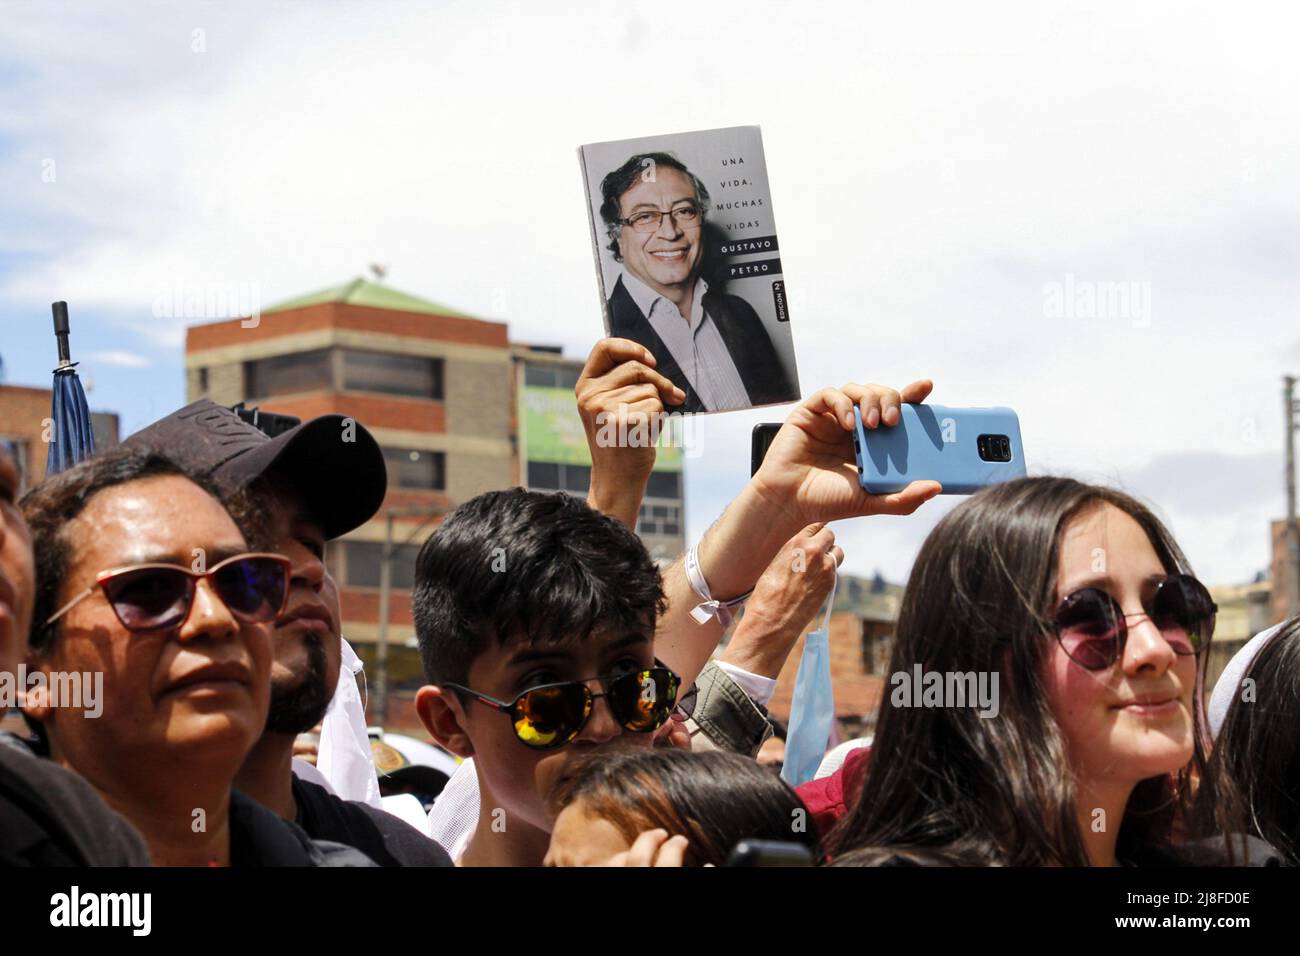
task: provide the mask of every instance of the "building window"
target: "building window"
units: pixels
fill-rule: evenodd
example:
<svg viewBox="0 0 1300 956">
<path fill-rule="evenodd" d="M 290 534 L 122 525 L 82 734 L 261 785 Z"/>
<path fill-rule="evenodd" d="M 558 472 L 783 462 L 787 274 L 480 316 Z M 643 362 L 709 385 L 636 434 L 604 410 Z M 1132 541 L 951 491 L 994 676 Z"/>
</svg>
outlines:
<svg viewBox="0 0 1300 956">
<path fill-rule="evenodd" d="M 380 587 L 381 567 L 384 544 L 380 542 L 356 541 L 343 541 L 343 549 L 345 569 L 344 584 L 353 587 Z M 416 559 L 420 549 L 420 544 L 395 545 L 391 569 L 391 585 L 394 589 L 409 590 L 414 587 Z"/>
<path fill-rule="evenodd" d="M 209 371 L 207 367 L 200 367 L 198 370 L 198 388 L 200 393 L 206 395 L 209 390 Z"/>
<path fill-rule="evenodd" d="M 526 364 L 525 369 L 525 386 L 574 389 L 581 373 L 581 369 L 563 365 L 540 365 Z"/>
<path fill-rule="evenodd" d="M 373 392 L 439 400 L 443 398 L 443 363 L 441 359 L 356 350 L 343 350 L 343 388 L 347 390 Z"/>
<path fill-rule="evenodd" d="M 18 478 L 17 492 L 20 497 L 27 489 L 30 465 L 29 458 L 29 442 L 19 439 L 0 436 L 0 446 L 7 450 L 13 459 Z"/>
<path fill-rule="evenodd" d="M 675 499 L 681 499 L 681 472 L 651 471 L 645 493 L 647 497 Z"/>
<path fill-rule="evenodd" d="M 444 452 L 384 447 L 383 454 L 391 485 L 400 488 L 445 491 L 445 456 Z"/>
<path fill-rule="evenodd" d="M 264 399 L 270 397 L 332 388 L 333 384 L 331 369 L 330 350 L 320 349 L 245 362 L 245 389 L 250 399 Z"/>
<path fill-rule="evenodd" d="M 676 536 L 682 533 L 681 508 L 677 505 L 653 505 L 643 504 L 640 509 L 637 530 L 641 535 L 655 535 Z"/>
<path fill-rule="evenodd" d="M 560 465 L 555 463 L 541 462 L 535 462 L 529 461 L 527 467 L 527 483 L 530 489 L 541 490 L 558 490 L 560 480 L 559 475 Z"/>
<path fill-rule="evenodd" d="M 590 466 L 570 465 L 562 465 L 561 470 L 561 490 L 583 495 L 588 493 L 590 485 L 591 470 Z"/>
<path fill-rule="evenodd" d="M 527 481 L 529 489 L 538 490 L 558 490 L 586 496 L 589 490 L 591 474 L 591 466 L 529 461 L 527 468 Z"/>
</svg>

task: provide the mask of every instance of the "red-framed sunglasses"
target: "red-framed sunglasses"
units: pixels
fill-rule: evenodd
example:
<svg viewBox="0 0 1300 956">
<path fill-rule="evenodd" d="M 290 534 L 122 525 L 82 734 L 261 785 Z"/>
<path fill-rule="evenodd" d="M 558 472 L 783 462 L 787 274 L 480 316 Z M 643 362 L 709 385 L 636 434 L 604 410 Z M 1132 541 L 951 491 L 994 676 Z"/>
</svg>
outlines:
<svg viewBox="0 0 1300 956">
<path fill-rule="evenodd" d="M 291 562 L 282 555 L 267 553 L 247 553 L 233 556 L 202 572 L 171 564 L 144 564 L 115 568 L 99 572 L 95 582 L 50 616 L 46 623 L 53 623 L 97 589 L 101 589 L 123 627 L 132 632 L 166 631 L 178 628 L 189 617 L 200 580 L 207 580 L 215 593 L 232 613 L 243 620 L 258 623 L 273 622 L 283 611 L 287 601 Z"/>
</svg>

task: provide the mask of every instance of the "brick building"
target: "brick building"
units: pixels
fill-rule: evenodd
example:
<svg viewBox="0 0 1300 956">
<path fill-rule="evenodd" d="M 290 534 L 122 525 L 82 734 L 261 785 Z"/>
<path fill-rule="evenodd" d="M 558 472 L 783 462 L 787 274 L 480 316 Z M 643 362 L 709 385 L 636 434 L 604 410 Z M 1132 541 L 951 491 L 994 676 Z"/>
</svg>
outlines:
<svg viewBox="0 0 1300 956">
<path fill-rule="evenodd" d="M 591 459 L 582 423 L 577 412 L 574 390 L 585 361 L 560 356 L 558 348 L 516 345 L 514 351 L 519 483 L 531 489 L 563 491 L 585 497 L 590 483 Z M 648 481 L 636 530 L 657 563 L 665 567 L 685 550 L 683 449 L 670 446 L 658 449 L 655 468 Z"/>
<path fill-rule="evenodd" d="M 0 384 L 0 444 L 8 448 L 17 461 L 21 494 L 44 479 L 48 449 L 46 437 L 52 406 L 52 393 L 50 389 Z M 91 417 L 96 446 L 100 450 L 117 444 L 119 437 L 119 420 L 117 414 L 91 411 Z M 27 733 L 25 725 L 16 708 L 11 711 L 0 710 L 0 732 Z"/>
<path fill-rule="evenodd" d="M 854 611 L 836 611 L 831 618 L 829 632 L 830 661 L 836 718 L 840 740 L 869 735 L 874 731 L 878 709 L 887 686 L 888 650 L 894 627 L 894 620 L 870 618 Z M 801 636 L 781 672 L 768 710 L 773 717 L 788 723 L 796 676 L 806 637 Z"/>
<path fill-rule="evenodd" d="M 40 482 L 44 477 L 48 450 L 47 443 L 48 427 L 52 406 L 52 393 L 50 389 L 0 384 L 0 441 L 9 447 L 17 460 L 22 483 L 21 490 L 25 490 Z M 91 411 L 91 419 L 96 448 L 103 449 L 117 444 L 119 437 L 119 420 L 117 414 Z"/>
<path fill-rule="evenodd" d="M 840 574 L 828 635 L 831 671 L 838 740 L 872 735 L 883 695 L 889 691 L 888 672 L 896 623 L 904 586 L 888 583 L 878 572 L 872 579 Z M 769 710 L 775 719 L 788 723 L 796 677 L 805 642 L 801 635 L 780 673 Z M 820 613 L 812 626 L 821 626 Z"/>
<path fill-rule="evenodd" d="M 352 417 L 370 430 L 385 452 L 390 489 L 376 518 L 328 546 L 327 561 L 340 589 L 344 635 L 364 659 L 373 682 L 375 646 L 379 635 L 379 584 L 388 510 L 397 510 L 388 638 L 389 727 L 419 727 L 410 700 L 423 678 L 414 639 L 409 594 L 417 551 L 441 513 L 483 492 L 510 486 L 518 480 L 511 415 L 512 361 L 505 323 L 482 320 L 359 278 L 348 283 L 274 306 L 254 320 L 233 319 L 188 328 L 186 342 L 187 401 L 207 397 L 226 406 L 240 402 L 305 419 L 332 412 Z"/>
<path fill-rule="evenodd" d="M 1273 623 L 1279 622 L 1289 617 L 1289 609 L 1293 606 L 1300 606 L 1300 574 L 1289 556 L 1285 520 L 1277 520 L 1270 523 L 1271 565 L 1270 573 L 1273 584 L 1270 601 L 1270 613 Z"/>
<path fill-rule="evenodd" d="M 1210 587 L 1211 595 L 1218 608 L 1214 633 L 1211 641 L 1207 666 L 1206 687 L 1212 690 L 1227 663 L 1244 645 L 1253 636 L 1282 619 L 1272 615 L 1273 581 L 1261 580 L 1243 585 Z"/>
</svg>

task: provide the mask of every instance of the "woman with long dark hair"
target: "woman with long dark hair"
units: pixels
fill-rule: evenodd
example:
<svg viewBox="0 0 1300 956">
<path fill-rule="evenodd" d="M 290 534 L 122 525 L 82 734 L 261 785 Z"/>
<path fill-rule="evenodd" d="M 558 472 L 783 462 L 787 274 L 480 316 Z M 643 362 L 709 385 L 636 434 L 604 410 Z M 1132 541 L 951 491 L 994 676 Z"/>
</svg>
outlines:
<svg viewBox="0 0 1300 956">
<path fill-rule="evenodd" d="M 840 864 L 896 862 L 996 865 L 1105 865 L 1177 861 L 1185 838 L 1195 779 L 1204 772 L 1207 739 L 1203 703 L 1204 675 L 1215 607 L 1170 534 L 1149 509 L 1125 493 L 1064 478 L 1037 477 L 984 489 L 948 514 L 927 538 L 915 563 L 899 615 L 890 674 L 860 794 L 829 840 L 831 852 Z"/>
<path fill-rule="evenodd" d="M 1224 815 L 1241 822 L 1244 831 L 1270 844 L 1288 865 L 1300 867 L 1300 723 L 1300 616 L 1258 635 L 1232 659 L 1215 688 L 1210 715 L 1216 737 L 1207 775 L 1197 795 L 1198 818 L 1203 822 Z"/>
</svg>

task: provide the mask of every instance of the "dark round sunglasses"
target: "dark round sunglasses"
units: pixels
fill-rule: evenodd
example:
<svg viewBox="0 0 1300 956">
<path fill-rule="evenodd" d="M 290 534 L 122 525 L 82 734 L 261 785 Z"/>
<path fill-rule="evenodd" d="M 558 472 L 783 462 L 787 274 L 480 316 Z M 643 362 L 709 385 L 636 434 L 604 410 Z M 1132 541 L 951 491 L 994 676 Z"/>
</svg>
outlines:
<svg viewBox="0 0 1300 956">
<path fill-rule="evenodd" d="M 204 572 L 196 572 L 182 566 L 166 564 L 146 564 L 111 569 L 98 573 L 95 582 L 52 615 L 46 623 L 52 623 L 97 589 L 101 589 L 123 627 L 132 632 L 166 631 L 178 628 L 189 616 L 196 594 L 198 581 L 206 579 L 219 598 L 234 615 L 246 621 L 264 624 L 273 621 L 282 613 L 287 600 L 291 561 L 280 554 L 251 553 L 232 556 Z"/>
<path fill-rule="evenodd" d="M 1050 625 L 1063 649 L 1073 662 L 1089 670 L 1101 670 L 1110 666 L 1122 656 L 1128 634 L 1127 618 L 1141 615 L 1126 615 L 1114 597 L 1104 590 L 1088 587 L 1070 594 L 1060 604 Z M 1190 575 L 1174 574 L 1159 582 L 1145 612 L 1177 655 L 1186 656 L 1197 655 L 1208 646 L 1214 630 L 1217 607 L 1206 587 Z"/>
<path fill-rule="evenodd" d="M 578 736 L 593 712 L 596 699 L 604 696 L 617 722 L 629 733 L 648 733 L 657 730 L 669 717 L 675 704 L 680 678 L 666 666 L 657 666 L 598 679 L 605 693 L 594 694 L 584 681 L 559 682 L 530 688 L 511 701 L 500 700 L 457 684 L 449 683 L 445 685 L 511 717 L 516 736 L 526 746 L 536 749 L 550 749 L 568 744 Z"/>
</svg>

